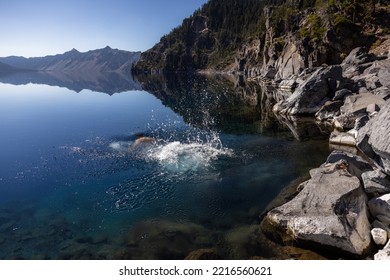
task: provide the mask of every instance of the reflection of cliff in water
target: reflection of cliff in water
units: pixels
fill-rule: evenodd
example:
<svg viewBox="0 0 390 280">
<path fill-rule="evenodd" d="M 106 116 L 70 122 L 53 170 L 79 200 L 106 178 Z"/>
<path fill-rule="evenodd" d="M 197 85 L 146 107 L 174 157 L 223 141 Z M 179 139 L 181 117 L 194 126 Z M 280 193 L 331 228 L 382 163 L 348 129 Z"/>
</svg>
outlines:
<svg viewBox="0 0 390 280">
<path fill-rule="evenodd" d="M 213 127 L 226 133 L 260 133 L 270 136 L 278 136 L 300 140 L 321 136 L 326 137 L 328 132 L 319 127 L 313 119 L 291 119 L 276 117 L 272 110 L 274 104 L 279 98 L 283 98 L 283 94 L 264 82 L 254 81 L 247 81 L 240 76 L 226 75 L 180 75 L 176 74 L 162 76 L 158 74 L 137 75 L 136 79 L 140 81 L 142 89 L 151 93 L 161 100 L 164 104 L 182 116 L 186 122 L 196 126 L 205 127 Z"/>
<path fill-rule="evenodd" d="M 68 72 L 46 71 L 21 71 L 19 72 L 0 75 L 0 82 L 3 83 L 17 85 L 23 85 L 31 83 L 34 84 L 42 84 L 67 88 L 72 91 L 79 92 L 85 89 L 97 92 L 107 93 L 111 95 L 117 93 L 134 90 L 141 90 L 140 84 L 132 78 L 130 72 L 129 74 L 120 72 L 102 72 L 98 71 L 94 72 Z"/>
</svg>

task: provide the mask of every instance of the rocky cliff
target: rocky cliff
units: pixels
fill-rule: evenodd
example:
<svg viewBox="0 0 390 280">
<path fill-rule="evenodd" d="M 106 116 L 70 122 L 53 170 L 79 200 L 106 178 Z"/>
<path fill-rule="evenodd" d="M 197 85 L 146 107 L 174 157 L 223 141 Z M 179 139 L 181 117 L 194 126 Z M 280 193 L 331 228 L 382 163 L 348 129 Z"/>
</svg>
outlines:
<svg viewBox="0 0 390 280">
<path fill-rule="evenodd" d="M 281 84 L 297 84 L 296 88 L 274 106 L 274 112 L 279 115 L 291 115 L 314 114 L 319 122 L 326 123 L 334 129 L 329 139 L 333 152 L 322 166 L 310 172 L 311 179 L 298 187 L 300 193 L 289 202 L 270 211 L 267 215 L 265 222 L 271 224 L 286 235 L 295 239 L 298 243 L 320 245 L 325 248 L 351 254 L 358 257 L 372 256 L 376 259 L 388 259 L 390 248 L 390 176 L 390 146 L 388 136 L 390 132 L 390 47 L 389 40 L 385 40 L 377 49 L 369 52 L 367 48 L 356 48 L 338 65 L 318 67 L 310 70 L 310 73 L 293 78 L 293 82 L 284 80 Z"/>
<path fill-rule="evenodd" d="M 329 65 L 338 64 L 347 56 L 352 49 L 363 45 L 369 47 L 380 42 L 383 35 L 388 33 L 389 26 L 387 1 L 373 1 L 327 0 L 281 0 L 277 1 L 233 0 L 223 1 L 211 0 L 190 17 L 184 20 L 183 24 L 164 37 L 151 49 L 142 54 L 140 60 L 134 67 L 134 72 L 183 71 L 210 71 L 240 73 L 251 77 L 260 76 L 279 80 L 288 78 L 294 75 L 298 75 L 306 68 L 316 67 L 325 64 Z"/>
</svg>

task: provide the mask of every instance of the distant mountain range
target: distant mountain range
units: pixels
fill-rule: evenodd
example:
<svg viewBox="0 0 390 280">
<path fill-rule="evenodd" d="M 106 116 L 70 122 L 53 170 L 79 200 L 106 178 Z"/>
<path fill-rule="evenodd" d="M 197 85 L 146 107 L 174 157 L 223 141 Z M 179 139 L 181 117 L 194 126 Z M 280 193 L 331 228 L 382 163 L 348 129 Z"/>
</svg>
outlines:
<svg viewBox="0 0 390 280">
<path fill-rule="evenodd" d="M 51 55 L 51 56 L 27 58 L 16 56 L 12 56 L 0 58 L 0 68 L 4 72 L 7 70 L 11 71 L 22 70 L 49 71 L 54 72 L 84 72 L 88 73 L 111 72 L 125 72 L 130 73 L 132 64 L 139 59 L 141 52 L 129 52 L 110 48 L 108 46 L 102 49 L 93 50 L 86 52 L 80 52 L 74 49 L 63 54 Z"/>
<path fill-rule="evenodd" d="M 131 75 L 131 70 L 132 64 L 138 60 L 140 56 L 141 52 L 131 52 L 114 49 L 108 47 L 101 49 L 93 50 L 86 52 L 80 52 L 74 49 L 63 54 L 41 57 L 28 58 L 16 56 L 12 56 L 0 58 L 0 82 L 5 83 L 18 85 L 31 83 L 36 84 L 45 84 L 55 86 L 65 87 L 71 90 L 78 92 L 84 89 L 111 94 L 132 90 L 140 90 L 141 86 L 138 82 L 134 81 Z"/>
<path fill-rule="evenodd" d="M 3 63 L 0 62 L 0 74 L 7 73 L 12 73 L 16 71 L 17 71 L 19 70 L 7 64 Z"/>
</svg>

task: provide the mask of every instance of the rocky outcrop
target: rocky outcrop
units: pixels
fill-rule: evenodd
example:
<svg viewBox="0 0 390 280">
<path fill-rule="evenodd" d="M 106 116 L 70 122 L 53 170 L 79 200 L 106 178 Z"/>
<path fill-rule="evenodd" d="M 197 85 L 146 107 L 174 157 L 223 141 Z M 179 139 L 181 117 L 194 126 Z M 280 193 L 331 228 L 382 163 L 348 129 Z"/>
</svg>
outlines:
<svg viewBox="0 0 390 280">
<path fill-rule="evenodd" d="M 390 134 L 390 101 L 387 101 L 383 106 L 378 115 L 372 118 L 363 128 L 358 131 L 357 139 L 359 148 L 365 153 L 375 160 L 381 167 L 386 174 L 390 176 L 390 142 L 388 138 Z"/>
<path fill-rule="evenodd" d="M 299 52 L 299 48 L 298 42 L 291 41 L 285 46 L 281 55 L 275 63 L 275 67 L 277 70 L 275 77 L 275 80 L 282 80 L 290 78 L 294 76 L 298 76 L 305 68 L 305 60 L 300 51 Z"/>
<path fill-rule="evenodd" d="M 255 39 L 248 42 L 244 44 L 235 56 L 235 62 L 231 67 L 230 72 L 246 75 L 248 77 L 256 77 L 260 75 L 260 68 L 257 62 L 259 61 L 261 54 L 261 42 L 259 39 Z"/>
<path fill-rule="evenodd" d="M 362 179 L 364 187 L 366 193 L 371 194 L 381 194 L 390 193 L 390 180 L 389 176 L 384 173 L 379 169 L 374 169 L 376 170 L 364 172 L 362 175 Z"/>
<path fill-rule="evenodd" d="M 341 100 L 337 100 L 335 101 L 327 101 L 315 115 L 316 119 L 320 120 L 321 121 L 326 121 L 326 120 L 334 118 L 334 117 L 339 115 L 340 109 L 343 105 L 344 104 Z"/>
<path fill-rule="evenodd" d="M 340 113 L 333 115 L 334 120 L 340 123 L 343 130 L 354 128 L 356 120 L 367 115 L 368 114 L 372 114 L 379 110 L 380 108 L 385 102 L 383 98 L 377 95 L 370 93 L 366 92 L 361 94 L 348 96 L 345 98 L 344 105 L 340 107 Z"/>
<path fill-rule="evenodd" d="M 339 161 L 331 163 L 326 163 L 317 169 L 310 171 L 311 179 L 305 183 L 302 191 L 293 199 L 289 202 L 272 210 L 267 214 L 267 218 L 270 223 L 278 228 L 283 230 L 294 239 L 301 242 L 307 242 L 340 249 L 346 252 L 359 255 L 366 254 L 371 245 L 370 226 L 368 218 L 368 213 L 366 203 L 367 198 L 363 190 L 359 179 L 351 174 L 349 168 L 349 155 L 345 156 L 338 154 L 329 160 L 333 161 L 335 157 L 341 157 Z"/>
<path fill-rule="evenodd" d="M 386 225 L 390 225 L 390 194 L 386 194 L 379 197 L 374 198 L 370 200 L 369 199 L 368 206 L 371 214 L 378 220 Z"/>
<path fill-rule="evenodd" d="M 329 67 L 322 67 L 318 69 L 313 73 L 301 84 L 298 87 L 287 99 L 277 103 L 274 107 L 274 112 L 282 114 L 299 115 L 309 114 L 313 115 L 318 112 L 325 103 L 333 98 L 338 85 L 342 79 L 342 70 L 341 66 L 331 66 Z"/>
<path fill-rule="evenodd" d="M 356 141 L 355 136 L 349 133 L 346 133 L 334 131 L 330 136 L 329 141 L 330 144 L 342 145 L 351 146 L 353 147 L 356 146 Z"/>
</svg>

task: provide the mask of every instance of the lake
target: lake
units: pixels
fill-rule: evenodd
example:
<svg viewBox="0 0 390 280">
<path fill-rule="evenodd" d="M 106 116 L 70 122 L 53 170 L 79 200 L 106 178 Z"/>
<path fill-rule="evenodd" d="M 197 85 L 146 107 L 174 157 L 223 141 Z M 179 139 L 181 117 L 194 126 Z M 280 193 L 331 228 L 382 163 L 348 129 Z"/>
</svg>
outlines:
<svg viewBox="0 0 390 280">
<path fill-rule="evenodd" d="M 257 256 L 266 258 L 277 257 L 259 236 L 259 216 L 284 187 L 323 162 L 328 154 L 327 132 L 320 129 L 312 120 L 302 121 L 279 119 L 272 115 L 272 99 L 265 88 L 236 79 L 197 77 L 142 78 L 137 86 L 121 87 L 119 92 L 96 92 L 94 87 L 83 86 L 76 92 L 66 85 L 23 79 L 13 76 L 0 79 L 0 259 L 179 259 L 211 251 L 215 255 L 225 259 L 245 259 Z"/>
</svg>

